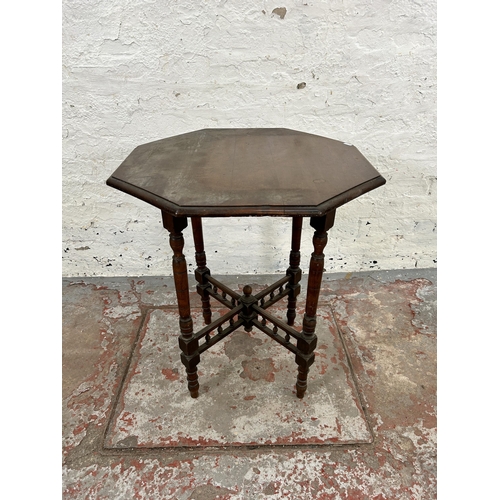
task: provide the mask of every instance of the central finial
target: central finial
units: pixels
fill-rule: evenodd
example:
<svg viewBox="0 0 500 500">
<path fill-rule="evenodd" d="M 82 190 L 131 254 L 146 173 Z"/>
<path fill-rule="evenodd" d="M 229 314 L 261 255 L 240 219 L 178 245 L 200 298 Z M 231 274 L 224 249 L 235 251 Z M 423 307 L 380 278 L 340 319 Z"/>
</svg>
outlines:
<svg viewBox="0 0 500 500">
<path fill-rule="evenodd" d="M 246 297 L 249 297 L 251 295 L 252 291 L 252 287 L 249 285 L 245 285 L 243 289 L 243 292 Z"/>
</svg>

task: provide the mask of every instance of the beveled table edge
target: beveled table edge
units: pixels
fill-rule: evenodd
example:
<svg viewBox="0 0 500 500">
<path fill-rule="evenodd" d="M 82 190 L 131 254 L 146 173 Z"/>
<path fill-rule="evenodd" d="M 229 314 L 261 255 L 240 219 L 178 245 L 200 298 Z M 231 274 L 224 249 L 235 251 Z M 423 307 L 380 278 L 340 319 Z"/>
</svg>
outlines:
<svg viewBox="0 0 500 500">
<path fill-rule="evenodd" d="M 368 192 L 385 184 L 387 180 L 380 175 L 327 200 L 316 206 L 307 205 L 269 206 L 264 205 L 254 206 L 181 206 L 143 189 L 112 176 L 107 179 L 106 184 L 111 187 L 137 198 L 162 210 L 174 216 L 228 217 L 233 216 L 301 216 L 312 217 L 321 216 Z"/>
</svg>

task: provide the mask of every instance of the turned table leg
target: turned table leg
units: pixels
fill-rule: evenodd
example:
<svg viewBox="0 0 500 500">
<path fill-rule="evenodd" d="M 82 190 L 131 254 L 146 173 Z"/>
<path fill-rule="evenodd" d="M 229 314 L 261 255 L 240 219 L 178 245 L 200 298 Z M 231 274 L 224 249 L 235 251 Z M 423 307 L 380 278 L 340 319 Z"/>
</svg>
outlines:
<svg viewBox="0 0 500 500">
<path fill-rule="evenodd" d="M 206 325 L 211 323 L 210 295 L 206 289 L 211 286 L 207 279 L 207 275 L 210 275 L 210 271 L 206 265 L 206 256 L 204 246 L 202 223 L 201 217 L 193 216 L 191 218 L 191 222 L 196 253 L 195 256 L 197 267 L 195 271 L 195 276 L 197 283 L 197 292 L 201 297 L 203 317 Z"/>
<path fill-rule="evenodd" d="M 186 368 L 188 384 L 188 388 L 192 397 L 194 398 L 198 397 L 199 387 L 197 371 L 197 365 L 201 359 L 198 350 L 198 340 L 193 337 L 193 322 L 191 317 L 187 268 L 185 257 L 183 253 L 184 241 L 182 230 L 187 227 L 187 217 L 175 217 L 163 211 L 162 212 L 163 225 L 170 232 L 170 245 L 173 251 L 172 264 L 180 319 L 179 320 L 181 335 L 179 338 L 179 345 L 182 352 L 181 359 Z"/>
<path fill-rule="evenodd" d="M 296 388 L 298 398 L 303 398 L 307 387 L 307 377 L 310 367 L 314 362 L 315 357 L 314 353 L 317 343 L 317 338 L 315 334 L 316 322 L 316 314 L 323 272 L 324 266 L 324 257 L 323 250 L 327 243 L 327 231 L 332 227 L 334 222 L 335 213 L 334 211 L 325 216 L 319 217 L 311 217 L 310 225 L 316 230 L 313 237 L 314 252 L 311 255 L 309 271 L 305 313 L 303 320 L 303 325 L 302 338 L 298 340 L 297 345 L 300 352 L 296 357 L 296 362 L 298 365 L 298 372 Z"/>
<path fill-rule="evenodd" d="M 299 266 L 300 264 L 300 251 L 301 237 L 303 217 L 294 215 L 292 225 L 292 239 L 291 250 L 289 260 L 289 267 L 286 274 L 291 276 L 290 280 L 287 286 L 289 290 L 287 316 L 287 321 L 288 325 L 293 326 L 296 315 L 296 309 L 297 297 L 301 291 L 300 283 L 302 272 Z"/>
</svg>

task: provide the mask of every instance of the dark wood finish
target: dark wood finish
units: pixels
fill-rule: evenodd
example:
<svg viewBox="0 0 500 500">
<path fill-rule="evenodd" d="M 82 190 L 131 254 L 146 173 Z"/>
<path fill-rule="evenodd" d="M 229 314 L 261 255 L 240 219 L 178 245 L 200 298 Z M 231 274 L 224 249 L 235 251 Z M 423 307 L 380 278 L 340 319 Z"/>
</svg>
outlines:
<svg viewBox="0 0 500 500">
<path fill-rule="evenodd" d="M 275 332 L 276 326 L 274 330 L 270 328 L 257 319 L 252 320 L 254 326 L 266 334 L 275 341 L 287 349 L 291 352 L 297 355 L 301 355 L 300 354 L 297 348 L 294 344 L 290 342 L 289 338 L 284 338 Z"/>
<path fill-rule="evenodd" d="M 241 295 L 235 292 L 215 278 L 209 275 L 208 277 L 207 275 L 207 280 L 213 285 L 219 289 L 225 294 L 235 299 L 239 299 Z"/>
<path fill-rule="evenodd" d="M 281 215 L 320 216 L 386 182 L 355 147 L 336 140 L 302 132 L 285 129 L 205 129 L 137 146 L 108 180 L 108 184 L 174 215 L 195 216 L 222 216 Z"/>
<path fill-rule="evenodd" d="M 333 226 L 336 209 L 351 200 L 384 184 L 385 180 L 354 146 L 316 135 L 285 129 L 205 129 L 137 146 L 107 181 L 108 185 L 136 197 L 161 209 L 164 227 L 170 232 L 170 245 L 173 251 L 172 261 L 179 313 L 181 359 L 186 368 L 189 392 L 193 398 L 199 397 L 199 386 L 197 368 L 201 354 L 241 326 L 247 331 L 256 327 L 294 354 L 298 369 L 296 392 L 298 398 L 303 398 L 307 388 L 308 372 L 315 359 L 316 337 L 316 314 L 322 279 L 327 231 Z M 244 286 L 243 295 L 233 291 L 211 276 L 207 266 L 201 218 L 205 216 L 284 216 L 293 216 L 289 266 L 284 277 L 254 296 L 249 285 Z M 201 298 L 205 328 L 194 334 L 190 308 L 188 279 L 182 231 L 187 227 L 187 216 L 191 219 L 195 247 L 197 291 Z M 315 231 L 313 241 L 314 250 L 310 260 L 305 312 L 300 333 L 293 328 L 302 272 L 300 268 L 300 246 L 303 219 L 306 215 Z M 284 297 L 288 299 L 286 324 L 265 310 Z M 229 308 L 229 312 L 212 322 L 211 313 L 210 296 Z"/>
<path fill-rule="evenodd" d="M 287 270 L 287 275 L 290 275 L 291 279 L 287 286 L 289 290 L 289 294 L 287 314 L 287 324 L 293 326 L 296 315 L 296 309 L 297 297 L 301 291 L 300 283 L 302 272 L 300 268 L 300 252 L 301 238 L 303 218 L 299 216 L 294 216 L 292 224 L 292 239 L 291 250 L 289 258 L 289 267 Z"/>
<path fill-rule="evenodd" d="M 210 296 L 207 290 L 210 285 L 207 279 L 207 275 L 210 275 L 210 271 L 207 267 L 206 256 L 204 245 L 202 225 L 201 217 L 196 217 L 191 217 L 191 222 L 195 247 L 195 259 L 197 264 L 197 268 L 195 271 L 195 277 L 198 283 L 197 287 L 197 291 L 201 297 L 203 315 L 206 326 L 211 323 L 211 319 Z"/>
<path fill-rule="evenodd" d="M 290 276 L 286 275 L 275 283 L 262 291 L 255 295 L 255 297 L 259 302 L 261 308 L 266 309 L 285 297 L 289 297 L 290 293 L 288 287 L 284 287 L 290 280 Z M 265 297 L 269 294 L 269 298 L 266 301 Z"/>
<path fill-rule="evenodd" d="M 188 384 L 188 388 L 192 397 L 197 399 L 199 392 L 199 387 L 197 371 L 197 365 L 201 359 L 198 350 L 198 341 L 193 334 L 193 322 L 191 316 L 188 279 L 186 261 L 183 253 L 184 241 L 182 230 L 188 226 L 186 217 L 174 217 L 170 214 L 166 212 L 162 212 L 163 224 L 170 234 L 170 245 L 173 251 L 172 264 L 180 319 L 179 322 L 181 333 L 179 340 L 179 345 L 182 351 L 181 359 L 186 368 Z"/>
<path fill-rule="evenodd" d="M 255 295 L 256 300 L 260 300 L 274 292 L 285 285 L 290 281 L 290 276 L 287 275 L 282 278 L 266 288 Z"/>
<path fill-rule="evenodd" d="M 243 306 L 241 313 L 240 311 L 239 319 L 243 321 L 245 331 L 250 332 L 252 329 L 253 324 L 253 320 L 257 318 L 257 314 L 255 311 L 253 306 L 257 304 L 257 300 L 252 294 L 252 288 L 250 285 L 246 285 L 243 289 L 244 294 L 240 299 L 240 301 Z"/>
<path fill-rule="evenodd" d="M 310 367 L 314 362 L 315 357 L 314 353 L 317 343 L 317 338 L 315 334 L 316 322 L 316 314 L 324 266 L 324 256 L 323 251 L 327 243 L 327 231 L 333 226 L 334 222 L 335 212 L 331 212 L 327 215 L 322 217 L 311 218 L 310 224 L 315 230 L 313 238 L 314 251 L 311 255 L 309 270 L 305 312 L 303 320 L 303 339 L 299 339 L 297 345 L 303 356 L 296 356 L 296 361 L 298 365 L 298 373 L 296 386 L 297 396 L 302 399 L 307 388 L 307 377 Z"/>
</svg>

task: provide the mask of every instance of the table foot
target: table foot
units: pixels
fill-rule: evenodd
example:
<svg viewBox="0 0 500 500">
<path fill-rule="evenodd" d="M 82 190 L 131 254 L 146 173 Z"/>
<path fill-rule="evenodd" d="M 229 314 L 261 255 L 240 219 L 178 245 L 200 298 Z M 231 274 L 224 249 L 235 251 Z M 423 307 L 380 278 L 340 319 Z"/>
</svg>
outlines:
<svg viewBox="0 0 500 500">
<path fill-rule="evenodd" d="M 192 398 L 198 398 L 199 394 L 199 385 L 197 372 L 196 368 L 194 372 L 187 372 L 188 386 L 189 391 Z"/>
<path fill-rule="evenodd" d="M 303 399 L 304 396 L 307 388 L 307 378 L 308 370 L 303 370 L 299 367 L 299 373 L 297 377 L 296 388 L 296 394 L 297 398 L 302 399 Z"/>
<path fill-rule="evenodd" d="M 181 353 L 181 362 L 185 365 L 186 369 L 188 388 L 192 398 L 197 398 L 199 394 L 199 386 L 197 369 L 197 365 L 201 359 L 198 353 L 193 356 L 188 356 L 184 353 Z"/>
<path fill-rule="evenodd" d="M 297 340 L 297 349 L 298 351 L 296 355 L 295 360 L 298 365 L 298 372 L 296 384 L 297 397 L 301 399 L 303 398 L 307 388 L 307 378 L 310 366 L 314 363 L 315 359 L 314 351 L 317 346 L 317 336 L 314 334 L 305 334 L 302 332 Z"/>
</svg>

